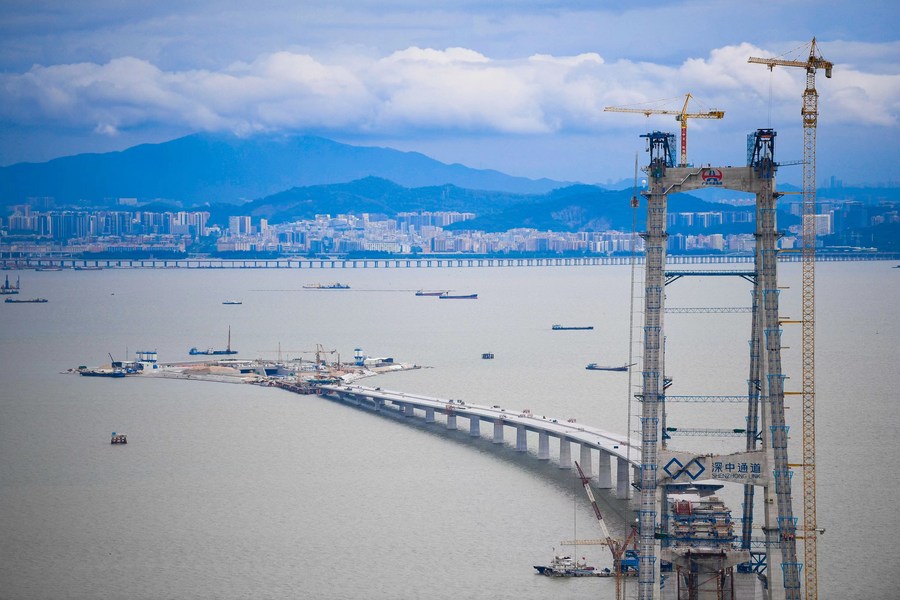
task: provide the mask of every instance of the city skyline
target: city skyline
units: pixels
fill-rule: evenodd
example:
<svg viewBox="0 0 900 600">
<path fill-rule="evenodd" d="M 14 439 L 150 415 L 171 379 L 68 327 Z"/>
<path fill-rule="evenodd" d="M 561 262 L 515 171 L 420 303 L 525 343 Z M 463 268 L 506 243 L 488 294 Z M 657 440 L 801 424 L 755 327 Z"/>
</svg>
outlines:
<svg viewBox="0 0 900 600">
<path fill-rule="evenodd" d="M 245 9 L 238 2 L 163 2 L 139 7 L 95 1 L 69 6 L 50 1 L 4 3 L 0 82 L 6 101 L 0 109 L 0 165 L 41 161 L 72 154 L 121 150 L 137 144 L 160 142 L 198 131 L 313 133 L 347 143 L 418 151 L 444 162 L 498 170 L 511 175 L 606 184 L 630 177 L 641 133 L 656 129 L 678 133 L 673 117 L 603 113 L 604 106 L 634 106 L 662 100 L 667 108 L 677 108 L 691 92 L 693 110 L 725 110 L 724 120 L 690 121 L 689 157 L 699 163 L 743 164 L 746 133 L 763 126 L 778 130 L 779 156 L 784 162 L 802 158 L 800 111 L 803 71 L 747 64 L 749 56 L 803 57 L 803 46 L 816 36 L 824 57 L 835 63 L 833 79 L 819 78 L 818 179 L 834 176 L 850 184 L 896 182 L 900 152 L 897 146 L 900 41 L 893 27 L 899 11 L 891 2 L 793 2 L 750 6 L 735 2 L 638 2 L 620 10 L 582 2 L 486 3 L 479 1 L 430 3 L 427 7 L 399 0 L 387 4 L 345 0 L 322 8 L 268 0 Z M 800 168 L 779 172 L 780 182 L 799 183 Z"/>
</svg>

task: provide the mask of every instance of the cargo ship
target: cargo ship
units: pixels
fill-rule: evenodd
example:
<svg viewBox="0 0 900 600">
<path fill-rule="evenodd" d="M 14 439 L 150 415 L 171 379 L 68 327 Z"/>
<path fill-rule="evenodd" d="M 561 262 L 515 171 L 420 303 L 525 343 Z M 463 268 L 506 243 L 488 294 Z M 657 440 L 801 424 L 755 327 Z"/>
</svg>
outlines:
<svg viewBox="0 0 900 600">
<path fill-rule="evenodd" d="M 45 303 L 49 300 L 42 298 L 18 299 L 10 298 L 6 298 L 5 301 L 7 303 Z"/>
<path fill-rule="evenodd" d="M 552 330 L 592 330 L 595 328 L 592 326 L 566 326 L 558 324 L 554 324 L 552 327 Z"/>
<path fill-rule="evenodd" d="M 439 299 L 477 299 L 477 294 L 458 295 L 458 294 L 443 293 L 438 296 Z"/>
<path fill-rule="evenodd" d="M 417 296 L 440 296 L 449 292 L 446 290 L 435 290 L 431 291 L 423 290 L 419 290 L 414 294 Z"/>
<path fill-rule="evenodd" d="M 78 373 L 83 376 L 100 377 L 106 377 L 121 378 L 126 376 L 125 370 L 118 368 L 105 369 L 101 368 L 93 369 L 83 368 L 79 368 Z"/>
<path fill-rule="evenodd" d="M 235 350 L 232 350 L 230 345 L 231 337 L 230 326 L 228 332 L 228 342 L 225 350 L 220 350 L 209 348 L 203 350 L 193 347 L 189 350 L 189 355 L 233 355 L 239 352 Z"/>
<path fill-rule="evenodd" d="M 313 284 L 308 284 L 301 286 L 305 289 L 330 290 L 339 290 L 350 289 L 349 285 L 335 282 L 331 284 L 323 284 L 319 283 Z"/>
<path fill-rule="evenodd" d="M 597 363 L 591 363 L 584 367 L 588 370 L 615 371 L 626 371 L 635 363 L 616 366 L 604 366 Z"/>
</svg>

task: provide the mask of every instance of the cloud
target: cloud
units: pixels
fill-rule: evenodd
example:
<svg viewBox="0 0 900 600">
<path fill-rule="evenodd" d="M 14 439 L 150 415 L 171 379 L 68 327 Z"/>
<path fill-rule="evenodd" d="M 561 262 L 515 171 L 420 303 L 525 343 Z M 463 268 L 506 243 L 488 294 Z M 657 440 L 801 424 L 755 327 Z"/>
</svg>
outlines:
<svg viewBox="0 0 900 600">
<path fill-rule="evenodd" d="M 639 105 L 669 98 L 667 109 L 679 109 L 687 92 L 694 94 L 690 109 L 696 111 L 718 108 L 726 111 L 726 122 L 716 125 L 749 131 L 759 125 L 760 115 L 774 112 L 779 121 L 799 123 L 799 105 L 805 81 L 804 70 L 777 67 L 772 71 L 746 61 L 749 56 L 766 56 L 765 51 L 748 43 L 713 49 L 707 57 L 687 59 L 677 66 L 622 60 L 611 63 L 595 52 L 562 57 L 542 53 L 514 59 L 494 59 L 472 49 L 457 47 L 438 49 L 413 46 L 377 58 L 355 53 L 325 60 L 307 53 L 283 51 L 261 55 L 250 62 L 236 62 L 219 69 L 164 70 L 144 59 L 123 56 L 101 64 L 88 62 L 34 67 L 23 73 L 0 74 L 0 87 L 6 100 L 0 108 L 0 121 L 59 127 L 112 137 L 138 128 L 177 127 L 192 131 L 306 131 L 326 134 L 404 137 L 440 133 L 447 135 L 530 135 L 620 131 L 635 128 L 630 116 L 604 114 L 603 106 Z M 900 110 L 900 75 L 864 72 L 849 65 L 838 66 L 833 79 L 820 78 L 831 123 L 896 127 Z M 877 55 L 875 48 L 854 45 L 857 57 Z M 673 117 L 655 118 L 652 122 L 675 128 Z"/>
</svg>

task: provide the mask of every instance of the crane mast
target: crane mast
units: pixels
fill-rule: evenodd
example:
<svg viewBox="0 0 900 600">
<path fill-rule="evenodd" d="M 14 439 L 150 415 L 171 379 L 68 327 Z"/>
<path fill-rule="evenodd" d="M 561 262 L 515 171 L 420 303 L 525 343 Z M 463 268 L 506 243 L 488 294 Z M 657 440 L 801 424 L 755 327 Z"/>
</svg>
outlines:
<svg viewBox="0 0 900 600">
<path fill-rule="evenodd" d="M 616 584 L 616 600 L 622 599 L 622 559 L 629 540 L 622 542 L 613 539 L 603 518 L 592 492 L 590 488 L 590 480 L 585 475 L 577 461 L 574 462 L 579 475 L 601 528 L 604 538 L 604 542 L 611 551 L 613 558 L 613 562 Z"/>
<path fill-rule="evenodd" d="M 817 69 L 824 69 L 826 78 L 831 78 L 833 65 L 819 54 L 814 37 L 806 61 L 750 57 L 748 62 L 766 65 L 771 71 L 776 66 L 788 66 L 806 69 L 806 87 L 803 93 L 802 119 L 803 128 L 802 237 L 801 257 L 802 263 L 802 393 L 803 467 L 804 551 L 806 600 L 817 600 L 817 548 L 815 434 L 815 297 L 816 197 L 816 132 L 818 112 L 818 96 L 815 86 L 815 77 Z"/>
</svg>

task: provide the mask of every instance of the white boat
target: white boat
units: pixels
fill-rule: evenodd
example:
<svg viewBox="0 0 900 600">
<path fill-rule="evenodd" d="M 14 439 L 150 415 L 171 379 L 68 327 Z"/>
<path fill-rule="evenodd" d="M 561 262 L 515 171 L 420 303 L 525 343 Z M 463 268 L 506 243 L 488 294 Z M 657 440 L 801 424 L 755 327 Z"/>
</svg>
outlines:
<svg viewBox="0 0 900 600">
<path fill-rule="evenodd" d="M 241 305 L 243 301 L 237 300 L 226 300 L 221 303 L 224 305 Z"/>
<path fill-rule="evenodd" d="M 610 572 L 609 569 L 598 570 L 593 567 L 578 561 L 567 555 L 555 555 L 548 565 L 535 565 L 534 568 L 542 575 L 553 577 L 580 577 L 589 576 L 598 577 L 609 576 Z"/>
</svg>

